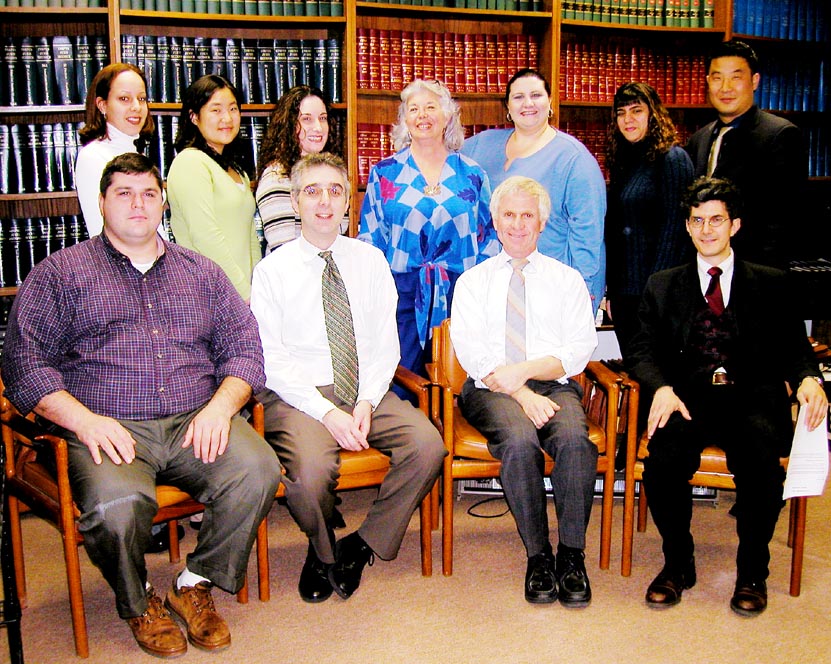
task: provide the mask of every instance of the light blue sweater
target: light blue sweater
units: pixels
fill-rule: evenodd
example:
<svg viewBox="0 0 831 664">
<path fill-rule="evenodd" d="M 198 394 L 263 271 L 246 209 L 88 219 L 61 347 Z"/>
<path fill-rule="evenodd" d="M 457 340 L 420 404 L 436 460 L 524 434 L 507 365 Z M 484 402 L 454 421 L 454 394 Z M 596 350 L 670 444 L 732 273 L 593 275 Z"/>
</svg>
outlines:
<svg viewBox="0 0 831 664">
<path fill-rule="evenodd" d="M 548 191 L 552 204 L 551 214 L 539 239 L 538 250 L 578 270 L 583 277 L 592 297 L 595 313 L 604 294 L 605 278 L 604 220 L 606 211 L 606 184 L 596 159 L 577 139 L 559 130 L 551 142 L 532 155 L 514 160 L 508 170 L 504 170 L 507 142 L 513 129 L 495 129 L 482 132 L 466 140 L 461 152 L 479 163 L 487 173 L 493 189 L 510 176 L 518 175 L 532 178 L 540 182 Z"/>
</svg>

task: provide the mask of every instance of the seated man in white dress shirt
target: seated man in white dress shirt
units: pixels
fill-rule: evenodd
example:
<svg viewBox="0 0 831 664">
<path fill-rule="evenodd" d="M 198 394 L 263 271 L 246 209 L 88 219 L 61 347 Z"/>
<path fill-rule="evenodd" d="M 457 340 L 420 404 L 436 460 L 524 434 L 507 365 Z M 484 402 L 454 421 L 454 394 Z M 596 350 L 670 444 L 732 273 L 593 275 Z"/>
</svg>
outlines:
<svg viewBox="0 0 831 664">
<path fill-rule="evenodd" d="M 388 390 L 400 357 L 395 317 L 397 295 L 390 269 L 382 253 L 372 245 L 340 235 L 340 224 L 348 206 L 350 190 L 344 161 L 334 155 L 324 153 L 308 155 L 297 162 L 291 172 L 291 201 L 301 220 L 301 237 L 276 249 L 255 268 L 250 305 L 257 319 L 264 348 L 267 391 L 260 395 L 266 410 L 266 438 L 285 463 L 287 507 L 309 540 L 308 555 L 299 580 L 299 593 L 306 602 L 322 602 L 334 591 L 346 600 L 358 589 L 364 566 L 376 556 L 387 561 L 395 558 L 412 514 L 435 481 L 446 452 L 440 436 L 424 414 Z M 340 463 L 339 450 L 359 450 L 374 447 L 390 457 L 390 469 L 361 528 L 335 544 L 331 523 Z"/>
<path fill-rule="evenodd" d="M 570 378 L 584 370 L 597 343 L 590 295 L 579 272 L 537 251 L 537 242 L 550 211 L 550 199 L 545 189 L 533 179 L 513 176 L 497 187 L 490 201 L 492 217 L 503 251 L 466 272 L 458 279 L 452 310 L 451 337 L 458 359 L 469 376 L 458 401 L 463 414 L 487 438 L 490 453 L 502 462 L 500 480 L 528 557 L 524 598 L 533 604 L 559 602 L 566 607 L 585 607 L 591 601 L 591 590 L 584 563 L 585 534 L 591 512 L 598 451 L 589 439 L 580 386 Z M 559 533 L 556 560 L 550 543 L 543 472 L 545 451 L 557 461 L 551 476 Z"/>
</svg>

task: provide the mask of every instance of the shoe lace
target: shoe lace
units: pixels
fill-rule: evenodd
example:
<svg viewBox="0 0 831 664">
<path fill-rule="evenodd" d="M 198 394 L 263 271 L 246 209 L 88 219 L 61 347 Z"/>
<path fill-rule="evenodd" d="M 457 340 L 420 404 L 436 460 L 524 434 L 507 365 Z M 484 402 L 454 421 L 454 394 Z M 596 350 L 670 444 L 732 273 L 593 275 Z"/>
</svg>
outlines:
<svg viewBox="0 0 831 664">
<path fill-rule="evenodd" d="M 188 599 L 193 606 L 197 614 L 205 611 L 215 612 L 215 608 L 214 601 L 212 597 L 210 587 L 200 582 L 197 586 L 181 587 L 180 592 L 187 595 Z"/>
<path fill-rule="evenodd" d="M 160 619 L 169 619 L 169 614 L 160 598 L 152 589 L 147 592 L 147 608 L 143 614 L 135 619 L 148 624 Z"/>
</svg>

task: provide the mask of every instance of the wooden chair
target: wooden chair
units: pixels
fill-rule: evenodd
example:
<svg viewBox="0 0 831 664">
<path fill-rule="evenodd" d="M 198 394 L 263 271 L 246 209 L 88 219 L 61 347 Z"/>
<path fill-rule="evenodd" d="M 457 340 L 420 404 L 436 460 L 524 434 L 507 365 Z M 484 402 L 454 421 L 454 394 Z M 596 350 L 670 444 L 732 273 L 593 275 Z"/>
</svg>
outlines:
<svg viewBox="0 0 831 664">
<path fill-rule="evenodd" d="M 467 376 L 457 359 L 450 338 L 450 320 L 446 319 L 434 333 L 434 361 L 431 367 L 434 381 L 441 391 L 441 419 L 439 423 L 448 452 L 444 462 L 442 487 L 443 495 L 442 528 L 443 558 L 443 575 L 450 576 L 453 568 L 453 482 L 457 479 L 498 477 L 501 463 L 488 453 L 486 439 L 464 419 L 455 401 Z M 602 499 L 600 561 L 600 569 L 608 569 L 610 560 L 612 513 L 614 493 L 614 462 L 621 380 L 615 372 L 598 362 L 590 362 L 585 372 L 576 378 L 585 390 L 584 403 L 589 424 L 589 437 L 599 450 L 597 472 L 603 476 L 604 484 Z M 553 459 L 545 455 L 545 473 L 550 474 L 554 465 Z"/>
<path fill-rule="evenodd" d="M 637 532 L 645 532 L 647 523 L 647 500 L 643 485 L 644 460 L 648 455 L 648 439 L 645 432 L 637 438 L 637 412 L 639 405 L 639 387 L 636 381 L 627 377 L 625 382 L 629 392 L 629 401 L 627 409 L 627 422 L 636 424 L 629 426 L 627 436 L 629 442 L 625 474 L 622 574 L 628 577 L 631 572 L 634 530 L 635 483 L 638 484 Z M 799 596 L 801 590 L 807 505 L 807 496 L 790 498 L 788 545 L 792 550 L 790 582 L 790 596 Z M 690 481 L 690 485 L 707 487 L 723 490 L 735 490 L 733 477 L 728 468 L 724 451 L 716 446 L 708 446 L 702 451 L 700 467 Z M 787 469 L 787 457 L 780 460 Z"/>
<path fill-rule="evenodd" d="M 73 501 L 68 474 L 68 452 L 66 440 L 46 432 L 31 419 L 22 417 L 5 397 L 0 396 L 0 420 L 2 424 L 2 441 L 6 455 L 5 473 L 9 507 L 8 516 L 18 594 L 21 604 L 25 605 L 26 597 L 25 567 L 20 517 L 21 505 L 51 522 L 61 534 L 76 652 L 79 657 L 88 658 L 89 651 L 78 547 L 84 541 L 76 522 L 80 514 Z M 173 486 L 159 485 L 157 489 L 158 511 L 153 523 L 161 523 L 190 516 L 204 510 L 203 506 L 184 492 Z M 180 556 L 176 527 L 170 527 L 170 562 L 179 562 Z M 38 449 L 51 448 L 55 460 L 56 474 L 38 458 Z M 248 600 L 247 581 L 238 594 L 238 601 L 245 604 Z M 264 519 L 258 530 L 258 539 L 266 536 L 266 523 Z M 262 423 L 262 404 L 252 404 L 256 416 L 258 406 L 260 423 Z M 260 575 L 259 582 L 261 599 L 266 578 Z M 263 570 L 262 562 L 258 561 L 258 569 Z M 0 395 L 4 388 L 0 380 Z M 258 556 L 262 552 L 258 545 Z"/>
<path fill-rule="evenodd" d="M 340 450 L 341 464 L 336 491 L 344 491 L 378 486 L 383 482 L 389 468 L 389 458 L 378 450 L 371 448 L 366 450 L 356 451 Z M 425 415 L 429 416 L 429 393 L 430 381 L 399 365 L 392 381 L 417 396 L 419 408 Z M 425 497 L 420 506 L 421 552 L 422 576 L 432 576 L 431 492 Z M 258 576 L 260 580 L 260 597 L 266 602 L 270 597 L 269 583 L 268 542 L 266 533 L 258 535 L 257 546 Z M 252 419 L 255 429 L 262 426 L 262 404 L 258 412 L 254 412 Z M 284 488 L 282 483 L 277 493 L 278 498 L 284 496 Z"/>
</svg>

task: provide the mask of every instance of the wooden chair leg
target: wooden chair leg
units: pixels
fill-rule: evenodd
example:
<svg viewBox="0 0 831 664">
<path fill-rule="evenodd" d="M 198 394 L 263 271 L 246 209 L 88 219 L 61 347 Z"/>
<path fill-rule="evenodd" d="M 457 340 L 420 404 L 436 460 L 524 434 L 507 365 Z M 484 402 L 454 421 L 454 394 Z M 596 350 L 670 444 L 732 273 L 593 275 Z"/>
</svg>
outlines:
<svg viewBox="0 0 831 664">
<path fill-rule="evenodd" d="M 249 594 L 247 574 L 246 575 L 243 584 L 237 594 L 237 599 L 238 603 L 244 604 L 248 603 L 249 599 Z"/>
<path fill-rule="evenodd" d="M 792 554 L 790 588 L 790 595 L 796 597 L 800 595 L 801 591 L 801 583 L 803 567 L 805 531 L 807 512 L 807 497 L 791 498 L 792 540 Z"/>
<path fill-rule="evenodd" d="M 614 469 L 612 464 L 611 471 L 604 474 L 604 486 L 602 499 L 601 520 L 600 566 L 601 569 L 606 570 L 610 568 L 610 558 L 612 534 L 612 519 L 614 499 Z"/>
<path fill-rule="evenodd" d="M 439 526 L 440 500 L 440 486 L 438 480 L 434 485 L 430 493 L 431 503 L 431 526 L 432 530 L 437 530 Z"/>
<path fill-rule="evenodd" d="M 259 597 L 260 601 L 265 602 L 270 601 L 270 573 L 268 557 L 268 538 L 267 515 L 261 523 L 258 529 L 256 544 L 256 549 L 258 573 L 258 581 Z"/>
<path fill-rule="evenodd" d="M 76 652 L 79 657 L 85 658 L 89 657 L 89 650 L 88 637 L 81 580 L 78 544 L 75 538 L 74 521 L 70 534 L 62 533 L 65 562 L 70 605 Z"/>
<path fill-rule="evenodd" d="M 18 597 L 21 607 L 26 607 L 26 586 L 25 563 L 23 550 L 21 524 L 20 521 L 20 504 L 16 497 L 8 495 L 8 519 L 9 531 L 13 555 L 15 579 Z"/>
<path fill-rule="evenodd" d="M 648 506 L 646 493 L 642 480 L 639 485 L 638 511 L 637 528 L 638 532 L 645 532 L 647 525 L 647 518 Z"/>
<path fill-rule="evenodd" d="M 424 498 L 420 505 L 420 528 L 421 550 L 422 575 L 427 577 L 432 576 L 432 528 L 431 491 Z"/>
<path fill-rule="evenodd" d="M 172 563 L 177 563 L 181 561 L 180 542 L 178 534 L 178 520 L 172 520 L 167 523 L 169 536 L 169 561 Z"/>
<path fill-rule="evenodd" d="M 442 571 L 444 576 L 451 576 L 453 571 L 453 509 L 454 505 L 453 496 L 453 480 L 450 468 L 450 464 L 446 463 L 442 477 Z"/>
</svg>

